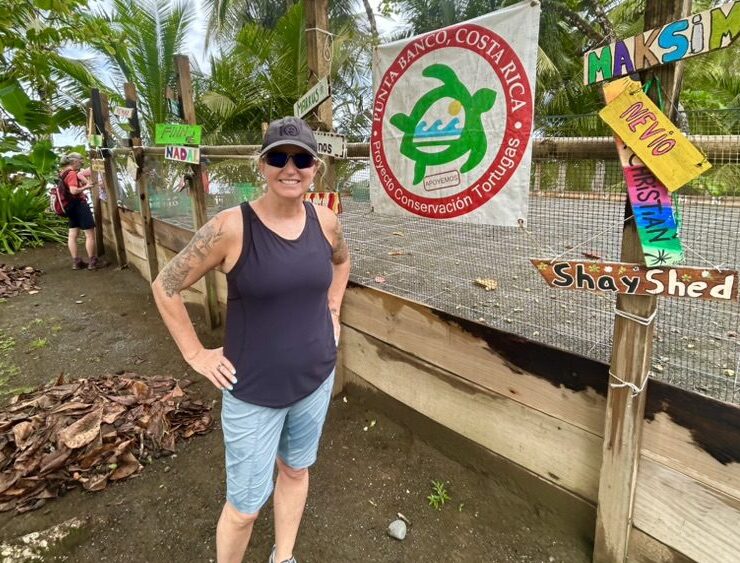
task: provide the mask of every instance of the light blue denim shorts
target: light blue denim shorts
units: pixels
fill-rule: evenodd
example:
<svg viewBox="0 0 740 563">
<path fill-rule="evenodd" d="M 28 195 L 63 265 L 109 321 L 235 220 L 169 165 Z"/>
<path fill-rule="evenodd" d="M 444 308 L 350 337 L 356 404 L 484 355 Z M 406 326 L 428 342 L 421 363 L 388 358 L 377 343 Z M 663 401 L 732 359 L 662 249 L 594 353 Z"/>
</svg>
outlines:
<svg viewBox="0 0 740 563">
<path fill-rule="evenodd" d="M 334 378 L 334 370 L 324 383 L 307 397 L 286 408 L 272 408 L 251 404 L 235 398 L 228 392 L 223 392 L 221 421 L 224 439 L 227 483 L 227 500 L 242 514 L 256 514 L 270 497 L 273 489 L 273 477 L 277 455 L 292 469 L 304 469 L 315 463 L 323 426 L 330 401 Z"/>
</svg>

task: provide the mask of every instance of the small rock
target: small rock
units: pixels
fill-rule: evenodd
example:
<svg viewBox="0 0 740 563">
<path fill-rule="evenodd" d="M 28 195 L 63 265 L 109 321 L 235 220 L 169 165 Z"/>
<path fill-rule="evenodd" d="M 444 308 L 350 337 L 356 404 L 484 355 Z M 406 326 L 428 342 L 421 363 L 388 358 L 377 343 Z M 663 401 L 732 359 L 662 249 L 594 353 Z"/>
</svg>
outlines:
<svg viewBox="0 0 740 563">
<path fill-rule="evenodd" d="M 406 537 L 407 529 L 406 523 L 402 520 L 399 519 L 394 521 L 389 525 L 388 530 L 388 534 L 393 538 L 398 540 L 402 540 Z"/>
<path fill-rule="evenodd" d="M 735 371 L 731 369 L 726 369 L 723 371 L 723 375 L 727 377 L 734 377 L 735 375 Z"/>
<path fill-rule="evenodd" d="M 81 300 L 76 300 L 75 303 L 78 304 L 83 304 L 83 301 Z"/>
<path fill-rule="evenodd" d="M 165 466 L 164 471 L 166 473 L 170 471 L 172 469 L 168 466 Z"/>
</svg>

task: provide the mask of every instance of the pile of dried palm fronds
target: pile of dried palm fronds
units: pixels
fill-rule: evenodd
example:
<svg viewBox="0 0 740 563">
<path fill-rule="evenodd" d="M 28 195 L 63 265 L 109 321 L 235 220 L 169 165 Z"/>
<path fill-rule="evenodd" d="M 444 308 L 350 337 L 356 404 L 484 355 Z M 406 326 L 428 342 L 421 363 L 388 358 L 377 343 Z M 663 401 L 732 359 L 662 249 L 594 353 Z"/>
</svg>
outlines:
<svg viewBox="0 0 740 563">
<path fill-rule="evenodd" d="M 119 376 L 108 376 L 97 379 L 83 379 L 67 382 L 61 376 L 57 381 L 31 393 L 19 396 L 0 412 L 0 511 L 15 510 L 22 512 L 39 508 L 48 499 L 54 498 L 77 486 L 93 491 L 104 489 L 109 482 L 124 479 L 139 472 L 142 467 L 140 463 L 160 455 L 174 452 L 176 440 L 209 431 L 212 425 L 210 407 L 188 397 L 183 388 L 190 383 L 167 377 L 146 378 L 130 373 Z"/>
<path fill-rule="evenodd" d="M 0 264 L 0 298 L 5 298 L 12 297 L 20 293 L 37 293 L 39 289 L 37 285 L 38 278 L 41 273 L 41 271 L 29 266 L 17 268 L 4 264 Z"/>
</svg>

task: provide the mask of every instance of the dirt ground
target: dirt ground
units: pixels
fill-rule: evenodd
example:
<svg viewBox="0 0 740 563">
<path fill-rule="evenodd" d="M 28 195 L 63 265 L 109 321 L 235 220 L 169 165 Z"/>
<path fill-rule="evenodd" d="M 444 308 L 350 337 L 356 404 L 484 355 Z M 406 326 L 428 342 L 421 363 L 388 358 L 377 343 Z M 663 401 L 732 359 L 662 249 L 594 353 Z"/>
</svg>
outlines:
<svg viewBox="0 0 740 563">
<path fill-rule="evenodd" d="M 424 418 L 399 416 L 403 409 L 391 399 L 352 387 L 332 401 L 318 462 L 312 470 L 309 500 L 295 552 L 300 563 L 381 562 L 385 563 L 510 562 L 516 561 L 577 563 L 590 561 L 591 547 L 587 538 L 574 530 L 576 518 L 557 512 L 504 472 L 484 469 L 468 455 L 469 445 Z M 216 416 L 220 407 L 219 392 L 187 368 L 159 318 L 147 283 L 134 272 L 112 268 L 94 272 L 72 271 L 65 247 L 52 246 L 9 257 L 0 255 L 0 262 L 42 268 L 39 294 L 17 296 L 0 304 L 0 401 L 6 401 L 12 394 L 45 383 L 63 372 L 71 378 L 93 376 L 130 370 L 144 375 L 168 375 L 199 380 L 189 389 L 200 398 L 212 400 Z M 215 527 L 224 496 L 223 446 L 219 427 L 210 433 L 178 445 L 177 455 L 152 461 L 139 475 L 99 493 L 73 491 L 32 513 L 0 513 L 0 542 L 48 528 L 75 516 L 85 518 L 85 525 L 47 555 L 45 561 L 91 562 L 215 562 Z M 271 502 L 267 504 L 256 526 L 246 562 L 266 562 L 273 542 Z M 427 504 L 431 480 L 443 480 L 452 499 L 438 511 Z M 405 541 L 391 539 L 385 531 L 399 511 L 411 522 Z M 219 345 L 221 333 L 209 333 L 196 314 L 193 318 L 206 345 Z M 445 437 L 445 447 L 435 443 L 436 437 Z"/>
</svg>

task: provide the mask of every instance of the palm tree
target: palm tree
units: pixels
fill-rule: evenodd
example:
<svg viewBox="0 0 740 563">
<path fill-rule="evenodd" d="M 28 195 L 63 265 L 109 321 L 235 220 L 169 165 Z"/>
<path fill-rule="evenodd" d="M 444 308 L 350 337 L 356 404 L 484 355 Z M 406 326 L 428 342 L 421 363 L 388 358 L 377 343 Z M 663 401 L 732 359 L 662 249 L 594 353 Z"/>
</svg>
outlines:
<svg viewBox="0 0 740 563">
<path fill-rule="evenodd" d="M 193 12 L 189 1 L 181 0 L 175 3 L 168 0 L 114 0 L 112 12 L 101 12 L 89 19 L 103 31 L 96 36 L 104 39 L 91 39 L 91 45 L 103 60 L 115 83 L 114 91 L 123 92 L 123 82 L 132 82 L 137 90 L 139 115 L 143 138 L 153 141 L 155 124 L 167 121 L 169 111 L 166 96 L 167 87 L 173 85 L 175 76 L 174 55 L 183 51 L 194 19 Z"/>
<path fill-rule="evenodd" d="M 216 56 L 211 59 L 211 76 L 202 78 L 199 84 L 198 115 L 208 131 L 208 140 L 214 142 L 257 142 L 261 136 L 261 123 L 293 113 L 293 103 L 301 97 L 308 88 L 308 70 L 304 28 L 305 24 L 302 2 L 296 2 L 270 27 L 258 22 L 245 23 L 232 41 Z M 336 23 L 332 25 L 333 38 L 331 42 L 331 75 L 335 116 L 335 124 L 342 131 L 357 131 L 367 127 L 371 95 L 369 52 L 370 37 L 349 20 L 342 26 Z"/>
</svg>

